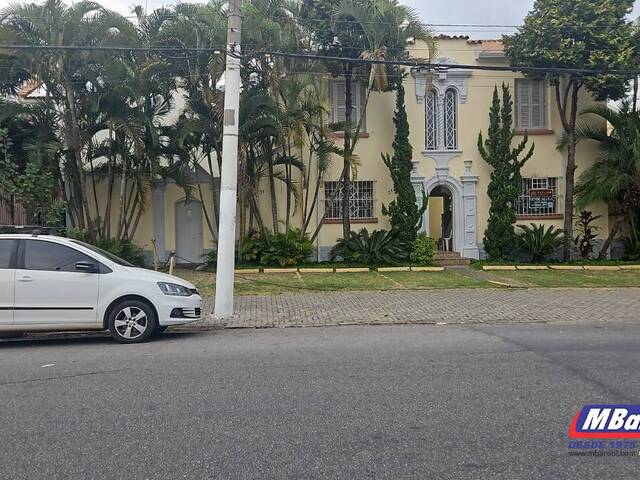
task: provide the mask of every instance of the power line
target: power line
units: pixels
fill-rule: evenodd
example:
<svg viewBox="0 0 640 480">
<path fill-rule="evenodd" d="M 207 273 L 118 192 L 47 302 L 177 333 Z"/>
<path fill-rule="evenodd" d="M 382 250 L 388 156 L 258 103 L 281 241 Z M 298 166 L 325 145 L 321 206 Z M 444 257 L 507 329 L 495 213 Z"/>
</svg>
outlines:
<svg viewBox="0 0 640 480">
<path fill-rule="evenodd" d="M 327 55 L 286 52 L 263 50 L 255 50 L 250 55 L 268 55 L 276 57 L 289 58 L 303 60 L 314 60 L 325 61 L 402 66 L 433 70 L 445 70 L 452 69 L 463 70 L 496 71 L 548 74 L 571 74 L 583 76 L 604 75 L 605 74 L 630 77 L 640 75 L 640 70 L 608 69 L 577 69 L 553 67 L 538 67 L 458 64 L 429 62 L 422 59 L 406 60 L 384 60 L 343 57 Z M 193 48 L 185 47 L 134 47 L 112 46 L 92 46 L 12 45 L 0 45 L 0 49 L 13 50 L 75 51 L 134 52 L 160 53 L 165 52 L 202 52 L 222 54 L 226 46 Z"/>
<path fill-rule="evenodd" d="M 428 62 L 419 59 L 413 60 L 383 60 L 356 58 L 346 58 L 335 56 L 330 56 L 268 51 L 259 51 L 252 53 L 292 58 L 310 60 L 318 60 L 342 62 L 387 65 L 405 66 L 424 69 L 439 70 L 457 69 L 462 70 L 506 71 L 513 72 L 549 74 L 573 74 L 585 76 L 608 74 L 620 76 L 635 76 L 640 75 L 640 70 L 630 70 L 610 69 L 606 70 L 592 69 L 576 69 L 552 67 L 501 66 L 457 64 L 438 63 Z"/>
</svg>

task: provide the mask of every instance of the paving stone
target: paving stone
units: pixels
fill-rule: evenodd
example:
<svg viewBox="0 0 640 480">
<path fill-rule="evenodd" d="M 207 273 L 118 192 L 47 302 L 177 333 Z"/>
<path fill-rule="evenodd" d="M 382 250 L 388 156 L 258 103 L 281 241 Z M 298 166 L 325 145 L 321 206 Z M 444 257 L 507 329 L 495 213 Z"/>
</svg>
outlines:
<svg viewBox="0 0 640 480">
<path fill-rule="evenodd" d="M 209 319 L 204 324 L 221 326 L 225 322 L 227 327 L 235 328 L 337 325 L 345 324 L 394 323 L 457 323 L 550 322 L 640 322 L 640 288 L 624 288 L 616 289 L 594 288 L 528 289 L 498 289 L 409 290 L 288 294 L 265 296 L 240 296 L 235 299 L 235 316 L 223 323 L 210 318 L 213 311 L 213 298 L 204 298 L 203 311 Z"/>
</svg>

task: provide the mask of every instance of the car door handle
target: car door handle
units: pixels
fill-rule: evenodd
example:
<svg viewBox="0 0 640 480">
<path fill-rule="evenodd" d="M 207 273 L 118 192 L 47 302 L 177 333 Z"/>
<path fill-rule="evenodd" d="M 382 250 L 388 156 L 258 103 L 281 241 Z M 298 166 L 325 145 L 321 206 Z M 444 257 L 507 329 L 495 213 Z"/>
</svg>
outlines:
<svg viewBox="0 0 640 480">
<path fill-rule="evenodd" d="M 21 282 L 32 282 L 34 277 L 26 275 L 19 278 L 20 283 Z"/>
</svg>

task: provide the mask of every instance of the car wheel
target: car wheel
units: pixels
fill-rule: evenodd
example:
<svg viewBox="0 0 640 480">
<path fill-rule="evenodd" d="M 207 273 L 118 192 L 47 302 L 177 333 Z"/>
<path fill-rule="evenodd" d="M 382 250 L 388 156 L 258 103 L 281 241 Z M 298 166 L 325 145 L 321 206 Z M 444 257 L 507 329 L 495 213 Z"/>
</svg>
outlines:
<svg viewBox="0 0 640 480">
<path fill-rule="evenodd" d="M 111 310 L 108 321 L 109 330 L 113 338 L 120 343 L 139 343 L 148 340 L 157 328 L 157 320 L 153 311 L 146 303 L 134 300 L 127 300 L 118 304 Z"/>
</svg>

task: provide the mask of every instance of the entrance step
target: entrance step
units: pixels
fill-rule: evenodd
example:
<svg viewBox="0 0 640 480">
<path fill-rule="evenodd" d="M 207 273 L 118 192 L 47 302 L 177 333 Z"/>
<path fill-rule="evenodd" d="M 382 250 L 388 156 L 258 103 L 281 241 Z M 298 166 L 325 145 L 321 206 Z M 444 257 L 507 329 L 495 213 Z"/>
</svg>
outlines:
<svg viewBox="0 0 640 480">
<path fill-rule="evenodd" d="M 435 254 L 433 261 L 434 265 L 447 267 L 454 266 L 470 266 L 470 259 L 461 257 L 458 252 L 444 252 L 440 251 Z"/>
</svg>

